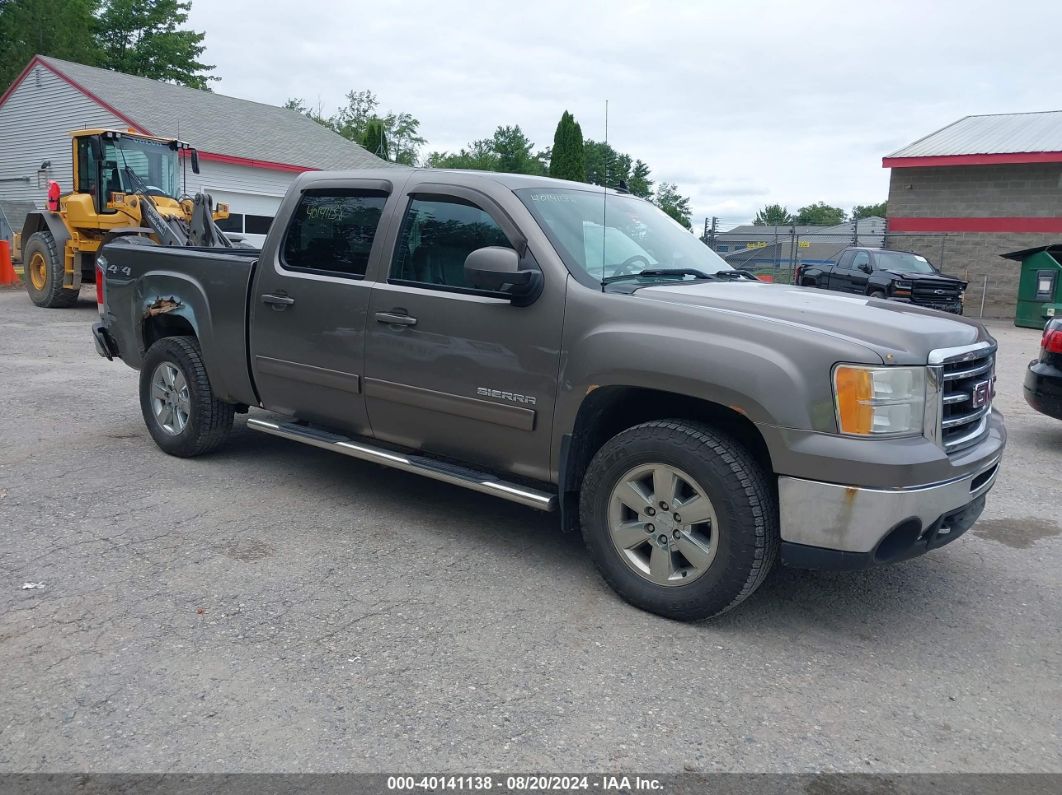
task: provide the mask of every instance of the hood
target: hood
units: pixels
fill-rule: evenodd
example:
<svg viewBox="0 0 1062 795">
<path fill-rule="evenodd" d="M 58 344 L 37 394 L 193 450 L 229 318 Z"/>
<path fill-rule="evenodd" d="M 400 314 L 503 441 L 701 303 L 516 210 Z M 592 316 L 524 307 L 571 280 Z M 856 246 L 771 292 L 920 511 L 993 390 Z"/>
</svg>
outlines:
<svg viewBox="0 0 1062 795">
<path fill-rule="evenodd" d="M 743 282 L 705 282 L 651 286 L 636 290 L 632 295 L 645 299 L 702 308 L 706 311 L 735 312 L 778 325 L 780 333 L 812 333 L 841 337 L 875 352 L 885 361 L 898 364 L 925 364 L 930 350 L 965 345 L 984 339 L 991 339 L 981 326 L 974 321 L 905 303 L 838 294 L 817 289 L 747 281 Z"/>
<path fill-rule="evenodd" d="M 953 283 L 966 284 L 963 280 L 957 278 L 940 272 L 934 273 L 919 273 L 885 269 L 889 273 L 898 278 L 910 281 L 941 281 Z"/>
</svg>

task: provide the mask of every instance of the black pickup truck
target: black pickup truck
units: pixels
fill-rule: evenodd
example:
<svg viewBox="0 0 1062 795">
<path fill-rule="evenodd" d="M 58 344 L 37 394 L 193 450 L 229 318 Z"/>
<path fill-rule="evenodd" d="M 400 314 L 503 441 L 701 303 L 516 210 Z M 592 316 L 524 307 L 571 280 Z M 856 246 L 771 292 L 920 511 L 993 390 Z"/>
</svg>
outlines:
<svg viewBox="0 0 1062 795">
<path fill-rule="evenodd" d="M 798 285 L 868 296 L 874 298 L 895 300 L 961 315 L 963 311 L 963 298 L 967 283 L 942 273 L 924 257 L 913 253 L 866 247 L 851 247 L 843 250 L 835 263 L 802 266 L 797 271 L 794 281 Z"/>
</svg>

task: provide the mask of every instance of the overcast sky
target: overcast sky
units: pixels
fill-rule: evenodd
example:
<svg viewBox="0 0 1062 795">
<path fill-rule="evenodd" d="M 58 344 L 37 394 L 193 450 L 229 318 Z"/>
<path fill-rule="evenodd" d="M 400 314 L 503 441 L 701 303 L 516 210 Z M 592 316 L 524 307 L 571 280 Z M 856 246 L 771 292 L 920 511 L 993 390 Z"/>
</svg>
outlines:
<svg viewBox="0 0 1062 795">
<path fill-rule="evenodd" d="M 579 2 L 475 2 L 406 0 L 369 2 L 194 0 L 190 25 L 207 33 L 205 60 L 217 66 L 216 92 L 276 104 L 297 96 L 331 114 L 350 89 L 372 89 L 386 110 L 407 111 L 420 119 L 428 150 L 455 150 L 505 124 L 519 124 L 539 148 L 551 144 L 557 120 L 566 108 L 580 121 L 585 138 L 603 139 L 605 99 L 609 100 L 609 143 L 652 166 L 654 179 L 675 182 L 691 200 L 695 227 L 714 214 L 727 226 L 748 221 L 762 204 L 779 202 L 793 209 L 819 199 L 846 208 L 887 199 L 888 176 L 880 157 L 965 115 L 1062 109 L 1062 2 L 813 2 Z"/>
</svg>

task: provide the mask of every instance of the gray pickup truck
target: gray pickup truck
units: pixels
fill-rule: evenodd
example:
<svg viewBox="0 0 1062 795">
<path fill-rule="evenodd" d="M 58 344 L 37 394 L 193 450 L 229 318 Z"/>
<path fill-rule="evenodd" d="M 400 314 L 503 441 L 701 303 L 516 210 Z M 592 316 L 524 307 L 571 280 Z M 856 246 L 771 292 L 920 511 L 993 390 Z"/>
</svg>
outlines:
<svg viewBox="0 0 1062 795">
<path fill-rule="evenodd" d="M 730 266 L 645 200 L 580 184 L 518 175 L 397 169 L 301 175 L 288 191 L 261 251 L 163 248 L 123 239 L 103 250 L 101 321 L 92 327 L 97 351 L 140 370 L 140 404 L 149 432 L 164 452 L 190 457 L 215 449 L 231 430 L 234 414 L 256 408 L 246 427 L 557 513 L 564 529 L 580 528 L 590 555 L 607 582 L 628 602 L 664 616 L 691 621 L 719 614 L 751 595 L 777 561 L 803 568 L 852 569 L 909 558 L 957 538 L 977 520 L 997 473 L 1005 441 L 1003 418 L 992 406 L 996 343 L 978 323 L 905 304 L 762 283 Z"/>
</svg>

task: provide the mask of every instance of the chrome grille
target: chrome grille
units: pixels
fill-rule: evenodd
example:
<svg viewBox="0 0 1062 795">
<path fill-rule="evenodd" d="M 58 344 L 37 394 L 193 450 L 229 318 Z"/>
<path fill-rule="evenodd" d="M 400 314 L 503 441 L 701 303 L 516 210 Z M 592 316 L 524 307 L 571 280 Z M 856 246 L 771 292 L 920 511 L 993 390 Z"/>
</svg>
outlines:
<svg viewBox="0 0 1062 795">
<path fill-rule="evenodd" d="M 961 348 L 936 350 L 931 354 L 930 363 L 939 397 L 936 409 L 935 437 L 949 454 L 966 448 L 978 442 L 986 435 L 994 390 L 995 347 L 987 342 Z"/>
</svg>

